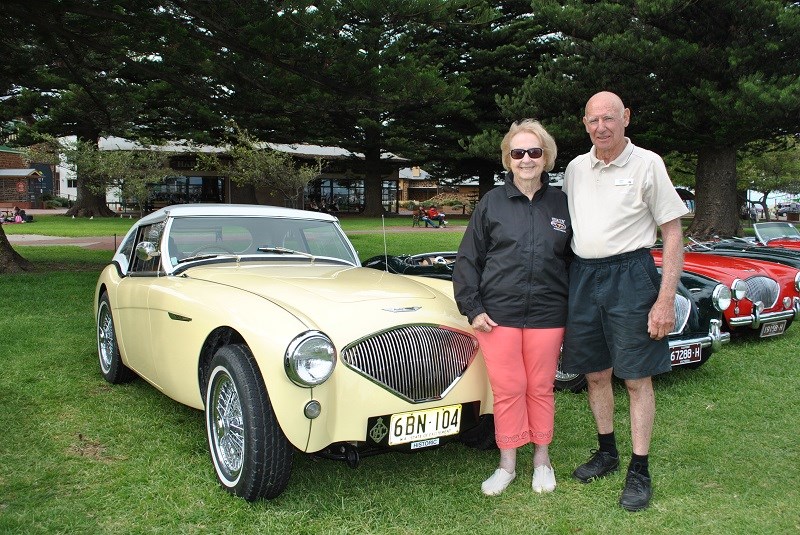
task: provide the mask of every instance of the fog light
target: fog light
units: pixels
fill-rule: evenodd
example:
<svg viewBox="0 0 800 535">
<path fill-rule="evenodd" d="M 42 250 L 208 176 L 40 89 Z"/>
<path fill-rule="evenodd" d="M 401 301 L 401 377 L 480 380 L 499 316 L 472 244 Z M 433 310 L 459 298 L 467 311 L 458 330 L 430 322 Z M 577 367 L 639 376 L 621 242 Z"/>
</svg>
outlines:
<svg viewBox="0 0 800 535">
<path fill-rule="evenodd" d="M 319 402 L 314 399 L 306 404 L 304 411 L 304 415 L 309 419 L 314 419 L 318 417 L 321 413 L 321 406 Z"/>
<path fill-rule="evenodd" d="M 791 308 L 792 304 L 792 298 L 788 296 L 787 296 L 783 298 L 783 303 L 784 309 L 788 309 Z"/>
</svg>

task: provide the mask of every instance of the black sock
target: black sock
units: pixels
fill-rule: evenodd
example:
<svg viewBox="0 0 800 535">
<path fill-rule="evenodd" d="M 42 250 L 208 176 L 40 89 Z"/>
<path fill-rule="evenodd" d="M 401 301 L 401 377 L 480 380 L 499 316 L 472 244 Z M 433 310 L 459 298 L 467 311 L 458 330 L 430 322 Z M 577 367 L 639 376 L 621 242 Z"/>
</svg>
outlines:
<svg viewBox="0 0 800 535">
<path fill-rule="evenodd" d="M 648 455 L 638 455 L 634 453 L 632 455 L 628 471 L 636 472 L 645 476 L 646 477 L 650 477 L 648 467 Z"/>
<path fill-rule="evenodd" d="M 608 453 L 614 457 L 618 457 L 618 453 L 616 445 L 615 436 L 613 430 L 611 433 L 605 434 L 598 434 L 599 450 Z"/>
</svg>

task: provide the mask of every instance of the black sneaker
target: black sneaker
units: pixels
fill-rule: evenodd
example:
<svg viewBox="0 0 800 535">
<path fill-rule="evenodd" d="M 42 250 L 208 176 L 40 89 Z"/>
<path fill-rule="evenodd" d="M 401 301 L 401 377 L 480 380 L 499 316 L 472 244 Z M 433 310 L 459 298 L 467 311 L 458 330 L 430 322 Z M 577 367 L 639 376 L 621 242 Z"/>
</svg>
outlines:
<svg viewBox="0 0 800 535">
<path fill-rule="evenodd" d="M 637 472 L 632 471 L 628 471 L 625 486 L 619 501 L 620 506 L 626 510 L 632 512 L 640 511 L 648 507 L 652 494 L 651 478 Z"/>
<path fill-rule="evenodd" d="M 591 450 L 592 455 L 588 461 L 576 468 L 572 474 L 574 478 L 583 483 L 588 483 L 597 478 L 603 477 L 617 470 L 619 465 L 619 460 L 618 456 L 613 456 L 607 452 L 599 450 Z"/>
</svg>

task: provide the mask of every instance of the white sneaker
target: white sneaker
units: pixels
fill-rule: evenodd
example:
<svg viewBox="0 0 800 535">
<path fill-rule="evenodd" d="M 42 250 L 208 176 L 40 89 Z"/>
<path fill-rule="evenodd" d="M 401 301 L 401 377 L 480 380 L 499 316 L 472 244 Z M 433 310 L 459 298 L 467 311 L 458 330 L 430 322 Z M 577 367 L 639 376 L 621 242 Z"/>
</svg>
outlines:
<svg viewBox="0 0 800 535">
<path fill-rule="evenodd" d="M 543 465 L 535 468 L 532 480 L 532 488 L 536 493 L 550 492 L 554 491 L 556 487 L 556 482 L 553 468 Z"/>
<path fill-rule="evenodd" d="M 481 489 L 484 494 L 488 496 L 493 496 L 501 494 L 515 478 L 517 474 L 514 472 L 510 473 L 499 467 L 489 478 L 482 483 Z"/>
</svg>

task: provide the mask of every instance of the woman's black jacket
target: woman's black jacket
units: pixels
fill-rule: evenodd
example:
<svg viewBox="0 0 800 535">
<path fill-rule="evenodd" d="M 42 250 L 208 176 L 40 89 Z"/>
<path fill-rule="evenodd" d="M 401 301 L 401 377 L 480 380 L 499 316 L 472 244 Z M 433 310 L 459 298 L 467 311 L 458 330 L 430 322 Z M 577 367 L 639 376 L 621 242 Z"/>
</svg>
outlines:
<svg viewBox="0 0 800 535">
<path fill-rule="evenodd" d="M 563 327 L 566 320 L 568 288 L 568 269 L 572 254 L 570 247 L 572 231 L 566 196 L 561 190 L 549 185 L 546 172 L 542 176 L 542 185 L 531 201 L 513 185 L 513 176 L 508 172 L 505 185 L 490 190 L 477 204 L 459 248 L 453 272 L 454 293 L 459 309 L 470 321 L 483 312 L 500 325 L 510 327 L 543 328 Z"/>
</svg>

